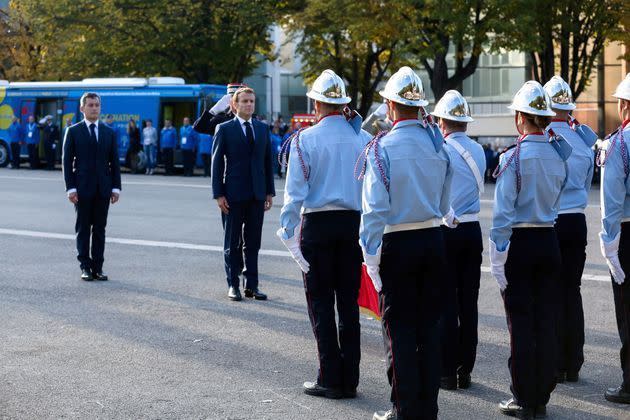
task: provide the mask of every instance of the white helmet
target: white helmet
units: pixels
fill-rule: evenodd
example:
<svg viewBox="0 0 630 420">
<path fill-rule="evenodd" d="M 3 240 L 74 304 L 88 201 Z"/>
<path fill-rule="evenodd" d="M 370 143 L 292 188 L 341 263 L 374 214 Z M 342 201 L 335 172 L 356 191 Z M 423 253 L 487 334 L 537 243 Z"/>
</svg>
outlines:
<svg viewBox="0 0 630 420">
<path fill-rule="evenodd" d="M 630 100 L 630 73 L 628 73 L 618 86 L 615 92 L 612 96 L 613 96 L 619 99 Z"/>
<path fill-rule="evenodd" d="M 346 94 L 345 85 L 343 81 L 333 70 L 328 69 L 323 71 L 313 84 L 313 85 L 307 95 L 310 98 L 323 103 L 340 105 L 349 103 L 351 100 Z"/>
<path fill-rule="evenodd" d="M 410 67 L 404 66 L 399 69 L 396 73 L 392 75 L 386 84 L 385 89 L 379 92 L 382 97 L 391 101 L 399 103 L 404 105 L 417 107 L 429 105 L 426 100 L 421 79 Z"/>
<path fill-rule="evenodd" d="M 443 96 L 436 105 L 434 110 L 431 115 L 449 120 L 463 122 L 471 122 L 475 120 L 471 116 L 470 109 L 464 97 L 456 90 L 448 90 Z"/>
<path fill-rule="evenodd" d="M 556 114 L 551 109 L 550 104 L 551 100 L 540 83 L 530 80 L 525 83 L 514 96 L 512 104 L 507 108 L 517 111 L 533 115 L 546 116 L 555 116 Z"/>
<path fill-rule="evenodd" d="M 544 86 L 545 91 L 549 96 L 551 100 L 551 107 L 554 109 L 570 111 L 576 108 L 570 87 L 560 76 L 553 76 Z"/>
</svg>

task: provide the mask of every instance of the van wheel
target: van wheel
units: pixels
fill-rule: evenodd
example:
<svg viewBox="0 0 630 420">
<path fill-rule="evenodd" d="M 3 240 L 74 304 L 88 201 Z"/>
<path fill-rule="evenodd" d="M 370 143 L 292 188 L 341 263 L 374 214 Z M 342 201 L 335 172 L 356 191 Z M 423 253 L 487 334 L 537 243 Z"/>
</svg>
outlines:
<svg viewBox="0 0 630 420">
<path fill-rule="evenodd" d="M 9 150 L 7 144 L 4 142 L 0 141 L 0 167 L 5 167 L 8 165 L 9 161 Z"/>
<path fill-rule="evenodd" d="M 147 162 L 146 156 L 143 151 L 139 151 L 139 152 L 130 156 L 129 161 L 129 166 L 132 173 L 142 173 L 145 171 Z"/>
</svg>

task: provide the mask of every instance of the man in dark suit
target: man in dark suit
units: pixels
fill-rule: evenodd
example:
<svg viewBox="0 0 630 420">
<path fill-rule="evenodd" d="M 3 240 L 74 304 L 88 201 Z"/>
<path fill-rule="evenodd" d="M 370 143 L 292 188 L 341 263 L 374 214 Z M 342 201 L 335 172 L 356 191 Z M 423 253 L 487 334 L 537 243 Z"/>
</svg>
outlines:
<svg viewBox="0 0 630 420">
<path fill-rule="evenodd" d="M 78 258 L 82 272 L 81 279 L 87 281 L 108 279 L 102 270 L 104 258 L 105 234 L 109 204 L 118 202 L 121 188 L 120 168 L 116 138 L 113 130 L 99 120 L 101 108 L 101 101 L 98 94 L 89 92 L 82 95 L 80 102 L 80 109 L 84 116 L 84 120 L 70 127 L 66 132 L 63 145 L 63 172 L 69 201 L 74 204 L 76 212 L 76 221 L 75 228 L 77 243 Z M 90 255 L 90 235 L 92 243 Z"/>
<path fill-rule="evenodd" d="M 43 128 L 43 135 L 45 152 L 46 160 L 46 170 L 54 170 L 56 162 L 57 148 L 57 143 L 59 140 L 59 131 L 58 126 L 54 124 L 52 115 L 48 115 L 44 118 L 45 122 Z"/>
<path fill-rule="evenodd" d="M 246 279 L 245 296 L 259 300 L 264 300 L 268 297 L 258 289 L 258 253 L 260 249 L 264 211 L 270 210 L 275 192 L 272 168 L 272 156 L 269 130 L 266 125 L 252 118 L 255 107 L 255 93 L 253 89 L 245 87 L 236 91 L 232 99 L 232 103 L 236 116 L 231 120 L 218 125 L 213 142 L 212 175 L 213 196 L 222 212 L 224 228 L 224 253 L 226 274 L 229 288 L 228 297 L 236 302 L 242 299 L 239 287 L 240 261 L 242 257 L 239 247 L 239 241 L 242 235 L 245 260 L 245 270 L 243 274 Z"/>
</svg>

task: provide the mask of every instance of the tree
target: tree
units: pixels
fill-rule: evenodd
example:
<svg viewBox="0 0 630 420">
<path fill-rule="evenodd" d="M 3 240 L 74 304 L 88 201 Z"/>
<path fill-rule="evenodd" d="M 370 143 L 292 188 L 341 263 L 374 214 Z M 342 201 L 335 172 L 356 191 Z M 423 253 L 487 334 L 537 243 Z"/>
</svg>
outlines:
<svg viewBox="0 0 630 420">
<path fill-rule="evenodd" d="M 366 115 L 374 99 L 378 86 L 391 69 L 397 70 L 398 66 L 406 63 L 401 53 L 405 41 L 399 37 L 399 23 L 400 1 L 383 2 L 379 0 L 307 0 L 299 11 L 283 19 L 290 35 L 298 42 L 297 51 L 303 60 L 302 74 L 306 82 L 310 83 L 325 69 L 330 68 L 347 81 L 348 93 L 352 101 L 350 105 L 356 108 L 361 115 Z"/>
<path fill-rule="evenodd" d="M 589 84 L 594 64 L 608 41 L 620 40 L 628 44 L 630 40 L 628 29 L 623 27 L 623 22 L 628 23 L 630 15 L 626 0 L 557 0 L 553 2 L 542 0 L 517 0 L 510 3 L 505 18 L 513 28 L 502 41 L 507 47 L 525 51 L 529 55 L 532 65 L 532 77 L 543 84 L 559 72 L 562 78 L 568 82 L 576 99 Z"/>
<path fill-rule="evenodd" d="M 183 77 L 189 81 L 223 83 L 244 79 L 262 59 L 273 58 L 274 52 L 268 29 L 289 4 L 285 1 L 269 2 L 262 0 L 146 0 L 141 2 L 133 0 L 103 0 L 96 2 L 89 0 L 15 0 L 10 3 L 11 9 L 29 24 L 36 41 L 43 46 L 41 54 L 44 65 L 43 73 L 35 76 L 40 79 L 71 79 L 89 77 L 169 75 Z"/>
<path fill-rule="evenodd" d="M 0 9 L 0 77 L 7 80 L 22 79 L 30 79 L 40 73 L 42 65 L 42 46 L 36 42 L 29 24 L 17 13 L 13 10 L 9 9 Z"/>
</svg>

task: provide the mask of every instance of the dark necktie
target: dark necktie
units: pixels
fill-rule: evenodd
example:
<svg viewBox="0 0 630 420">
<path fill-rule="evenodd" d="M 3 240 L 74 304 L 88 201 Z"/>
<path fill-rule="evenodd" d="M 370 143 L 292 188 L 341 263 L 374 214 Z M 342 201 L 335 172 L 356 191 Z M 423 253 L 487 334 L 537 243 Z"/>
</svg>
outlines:
<svg viewBox="0 0 630 420">
<path fill-rule="evenodd" d="M 254 143 L 254 136 L 252 128 L 250 122 L 246 121 L 244 124 L 246 128 L 246 136 L 250 147 L 253 147 Z"/>
<path fill-rule="evenodd" d="M 91 123 L 89 127 L 90 129 L 90 138 L 91 142 L 95 145 L 97 144 L 97 138 L 95 130 L 96 126 L 94 123 Z"/>
</svg>

